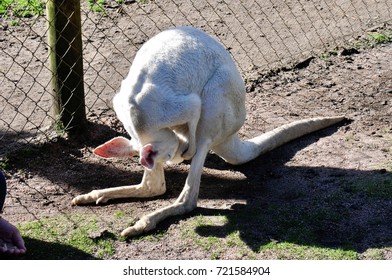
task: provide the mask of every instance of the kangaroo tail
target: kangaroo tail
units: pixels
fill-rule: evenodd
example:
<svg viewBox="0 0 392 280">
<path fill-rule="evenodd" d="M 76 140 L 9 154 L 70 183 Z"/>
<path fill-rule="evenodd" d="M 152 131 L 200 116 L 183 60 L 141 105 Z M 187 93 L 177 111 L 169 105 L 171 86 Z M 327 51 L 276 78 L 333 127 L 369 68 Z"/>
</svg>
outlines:
<svg viewBox="0 0 392 280">
<path fill-rule="evenodd" d="M 334 117 L 323 117 L 311 118 L 297 121 L 284 125 L 251 139 L 243 141 L 236 135 L 234 135 L 229 138 L 223 143 L 216 147 L 213 147 L 213 151 L 226 161 L 232 164 L 241 164 L 249 161 L 290 141 L 305 135 L 330 126 L 344 120 L 346 118 L 342 116 L 338 116 Z"/>
</svg>

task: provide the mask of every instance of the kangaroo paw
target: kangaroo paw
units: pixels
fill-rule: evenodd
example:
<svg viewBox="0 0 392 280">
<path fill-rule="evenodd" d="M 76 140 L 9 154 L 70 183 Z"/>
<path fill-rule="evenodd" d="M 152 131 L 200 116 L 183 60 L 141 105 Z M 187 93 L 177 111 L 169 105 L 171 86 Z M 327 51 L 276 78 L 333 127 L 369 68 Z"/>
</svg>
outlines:
<svg viewBox="0 0 392 280">
<path fill-rule="evenodd" d="M 139 235 L 143 233 L 151 230 L 155 228 L 156 227 L 156 223 L 155 223 L 148 217 L 143 217 L 132 226 L 127 228 L 122 231 L 121 235 L 125 237 L 131 237 Z"/>
<path fill-rule="evenodd" d="M 109 199 L 105 197 L 105 195 L 100 192 L 96 190 L 94 190 L 89 193 L 81 195 L 76 196 L 72 201 L 72 205 L 82 205 L 95 203 L 98 204 L 102 203 L 106 203 Z"/>
</svg>

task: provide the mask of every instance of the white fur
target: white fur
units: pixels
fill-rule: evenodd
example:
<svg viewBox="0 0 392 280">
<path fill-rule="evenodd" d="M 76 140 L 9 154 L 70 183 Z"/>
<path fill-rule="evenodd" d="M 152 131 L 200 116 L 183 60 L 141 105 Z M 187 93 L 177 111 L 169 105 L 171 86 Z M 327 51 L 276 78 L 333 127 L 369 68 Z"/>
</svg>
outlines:
<svg viewBox="0 0 392 280">
<path fill-rule="evenodd" d="M 94 153 L 106 157 L 131 156 L 139 154 L 141 163 L 146 167 L 142 181 L 139 185 L 97 190 L 75 197 L 72 204 L 101 203 L 113 198 L 134 197 L 150 197 L 163 194 L 166 190 L 163 166 L 164 162 L 178 163 L 186 159 L 192 159 L 190 170 L 181 194 L 173 204 L 144 216 L 133 226 L 122 231 L 122 236 L 134 236 L 152 229 L 162 220 L 170 216 L 186 213 L 196 207 L 204 161 L 210 149 L 229 163 L 240 164 L 250 161 L 261 154 L 298 137 L 341 121 L 344 117 L 316 118 L 299 121 L 286 125 L 246 141 L 240 140 L 236 133 L 245 121 L 245 89 L 243 81 L 230 55 L 220 43 L 202 31 L 189 27 L 181 27 L 167 30 L 157 35 L 144 44 L 137 54 L 127 77 L 122 83 L 120 92 L 113 98 L 114 109 L 132 139 L 116 138 L 98 147 Z"/>
</svg>

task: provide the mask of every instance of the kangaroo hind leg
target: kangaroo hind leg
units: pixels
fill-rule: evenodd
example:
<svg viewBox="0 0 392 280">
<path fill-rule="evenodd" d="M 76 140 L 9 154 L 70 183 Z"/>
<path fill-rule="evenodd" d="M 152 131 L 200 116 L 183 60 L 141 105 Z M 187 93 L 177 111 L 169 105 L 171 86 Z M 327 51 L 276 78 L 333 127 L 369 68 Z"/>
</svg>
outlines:
<svg viewBox="0 0 392 280">
<path fill-rule="evenodd" d="M 234 165 L 239 165 L 247 162 L 257 157 L 258 155 L 257 150 L 254 144 L 246 141 L 242 141 L 236 133 L 226 138 L 224 142 L 216 146 L 212 147 L 213 152 L 215 153 L 227 162 Z"/>
</svg>

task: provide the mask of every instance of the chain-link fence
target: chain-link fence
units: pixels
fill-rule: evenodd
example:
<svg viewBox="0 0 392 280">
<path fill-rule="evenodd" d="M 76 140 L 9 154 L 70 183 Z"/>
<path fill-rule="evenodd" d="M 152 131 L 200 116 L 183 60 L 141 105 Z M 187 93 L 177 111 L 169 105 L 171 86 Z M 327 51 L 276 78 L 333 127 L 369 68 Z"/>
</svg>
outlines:
<svg viewBox="0 0 392 280">
<path fill-rule="evenodd" d="M 192 25 L 201 28 L 218 38 L 232 54 L 246 81 L 250 80 L 264 71 L 291 67 L 313 56 L 317 56 L 328 50 L 332 50 L 359 36 L 369 29 L 389 21 L 392 17 L 392 4 L 389 0 L 319 1 L 296 0 L 288 1 L 281 0 L 225 1 L 206 0 L 198 1 L 189 0 L 125 1 L 109 1 L 90 0 L 81 2 L 84 78 L 84 86 L 87 115 L 93 111 L 107 110 L 113 95 L 118 89 L 121 81 L 126 75 L 133 58 L 140 46 L 156 33 L 171 26 Z M 45 0 L 14 1 L 0 1 L 0 53 L 1 85 L 0 108 L 0 155 L 5 153 L 24 143 L 50 138 L 53 133 L 52 125 L 56 120 L 51 110 L 53 106 L 52 71 L 48 62 L 48 23 L 45 10 Z"/>
</svg>

